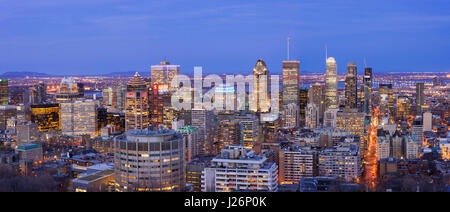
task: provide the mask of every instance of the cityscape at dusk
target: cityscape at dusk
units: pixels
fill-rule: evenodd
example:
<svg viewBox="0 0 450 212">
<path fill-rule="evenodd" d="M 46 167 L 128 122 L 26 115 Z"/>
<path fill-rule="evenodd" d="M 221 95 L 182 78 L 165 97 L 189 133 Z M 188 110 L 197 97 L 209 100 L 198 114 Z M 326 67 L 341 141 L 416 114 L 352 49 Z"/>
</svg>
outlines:
<svg viewBox="0 0 450 212">
<path fill-rule="evenodd" d="M 188 194 L 180 201 L 184 207 L 228 208 L 235 207 L 262 207 L 279 204 L 272 199 L 272 193 L 333 192 L 450 192 L 450 85 L 450 4 L 443 0 L 432 1 L 404 0 L 356 1 L 352 0 L 330 1 L 282 1 L 154 0 L 150 1 L 120 0 L 56 0 L 22 1 L 0 0 L 0 187 L 0 192 L 170 192 Z M 227 195 L 228 201 L 202 195 L 206 192 L 219 192 Z"/>
</svg>

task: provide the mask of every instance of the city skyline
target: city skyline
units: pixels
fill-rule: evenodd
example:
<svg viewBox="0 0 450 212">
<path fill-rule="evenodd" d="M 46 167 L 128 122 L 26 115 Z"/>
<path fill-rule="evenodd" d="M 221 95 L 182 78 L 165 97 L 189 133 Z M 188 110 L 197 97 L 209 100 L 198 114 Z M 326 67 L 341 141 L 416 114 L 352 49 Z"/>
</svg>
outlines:
<svg viewBox="0 0 450 212">
<path fill-rule="evenodd" d="M 445 1 L 434 1 L 433 5 L 418 1 L 403 1 L 389 2 L 390 7 L 385 7 L 386 1 L 371 2 L 347 1 L 332 2 L 328 1 L 282 2 L 259 1 L 250 3 L 209 1 L 184 2 L 180 1 L 153 1 L 148 3 L 113 0 L 81 1 L 25 3 L 3 0 L 4 5 L 0 6 L 0 26 L 5 29 L 0 32 L 3 38 L 0 42 L 0 73 L 25 71 L 51 74 L 72 73 L 76 75 L 132 71 L 149 72 L 151 66 L 165 60 L 181 66 L 181 72 L 192 73 L 194 66 L 202 66 L 205 73 L 229 73 L 250 72 L 256 59 L 264 59 L 271 73 L 280 74 L 282 68 L 281 61 L 286 59 L 286 38 L 290 36 L 290 60 L 301 60 L 301 73 L 325 73 L 325 44 L 328 48 L 328 56 L 336 58 L 338 74 L 346 73 L 346 63 L 355 61 L 359 70 L 364 70 L 364 60 L 379 73 L 390 72 L 450 72 L 450 63 L 444 58 L 449 52 L 447 37 L 450 24 L 450 18 L 446 13 Z"/>
</svg>

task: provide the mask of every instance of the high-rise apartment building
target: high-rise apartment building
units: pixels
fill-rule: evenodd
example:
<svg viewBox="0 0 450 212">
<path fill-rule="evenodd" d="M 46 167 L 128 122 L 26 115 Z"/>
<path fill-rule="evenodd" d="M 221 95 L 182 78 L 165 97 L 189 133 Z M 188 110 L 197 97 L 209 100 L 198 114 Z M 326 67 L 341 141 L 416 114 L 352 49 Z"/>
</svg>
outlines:
<svg viewBox="0 0 450 212">
<path fill-rule="evenodd" d="M 279 153 L 279 180 L 281 184 L 298 184 L 301 178 L 306 177 L 313 177 L 315 159 L 314 161 L 314 152 L 311 150 L 304 149 L 300 147 L 295 147 L 291 146 L 291 147 L 281 149 Z"/>
<path fill-rule="evenodd" d="M 347 145 L 343 146 L 329 147 L 319 153 L 319 172 L 320 176 L 336 177 L 343 179 L 348 182 L 354 182 L 360 177 L 361 173 L 361 159 L 359 150 L 359 146 L 355 145 Z"/>
<path fill-rule="evenodd" d="M 229 146 L 221 150 L 221 154 L 215 158 L 211 160 L 211 165 L 202 171 L 202 192 L 220 192 L 243 191 L 255 191 L 276 192 L 278 189 L 278 166 L 272 162 L 268 162 L 266 157 L 257 155 L 255 155 L 253 150 L 246 149 L 242 146 Z"/>
</svg>

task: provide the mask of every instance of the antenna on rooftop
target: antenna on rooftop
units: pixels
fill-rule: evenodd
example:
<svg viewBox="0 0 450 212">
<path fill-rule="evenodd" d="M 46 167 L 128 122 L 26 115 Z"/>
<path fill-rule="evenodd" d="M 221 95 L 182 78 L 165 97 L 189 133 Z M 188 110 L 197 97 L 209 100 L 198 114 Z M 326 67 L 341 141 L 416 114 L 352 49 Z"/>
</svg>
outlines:
<svg viewBox="0 0 450 212">
<path fill-rule="evenodd" d="M 328 58 L 327 54 L 328 56 L 327 44 L 325 44 L 325 49 L 326 57 L 326 61 Z"/>
<path fill-rule="evenodd" d="M 290 38 L 288 35 L 287 40 L 287 59 L 289 62 L 290 58 Z"/>
</svg>

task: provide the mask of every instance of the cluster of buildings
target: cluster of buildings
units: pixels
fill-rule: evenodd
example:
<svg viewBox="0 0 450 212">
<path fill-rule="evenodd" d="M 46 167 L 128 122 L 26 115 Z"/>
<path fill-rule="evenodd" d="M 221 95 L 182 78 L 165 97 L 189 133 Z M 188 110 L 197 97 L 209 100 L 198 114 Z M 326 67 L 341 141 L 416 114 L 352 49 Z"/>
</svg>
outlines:
<svg viewBox="0 0 450 212">
<path fill-rule="evenodd" d="M 253 70 L 254 86 L 247 94 L 257 99 L 256 104 L 248 104 L 248 99 L 240 103 L 233 94 L 232 105 L 243 104 L 241 109 L 210 110 L 196 108 L 191 110 L 177 109 L 172 104 L 172 96 L 176 90 L 170 85 L 173 78 L 180 74 L 180 66 L 164 62 L 151 67 L 149 79 L 137 73 L 130 78 L 121 78 L 108 86 L 95 85 L 98 92 L 91 95 L 82 80 L 68 77 L 62 79 L 56 91 L 41 81 L 22 91 L 21 98 L 12 98 L 8 93 L 8 80 L 0 80 L 0 163 L 16 167 L 21 174 L 28 176 L 50 173 L 57 179 L 64 191 L 87 192 L 93 191 L 118 192 L 165 191 L 220 192 L 255 191 L 370 191 L 369 183 L 384 191 L 399 189 L 390 183 L 408 176 L 419 182 L 430 178 L 442 180 L 439 188 L 444 189 L 448 184 L 450 151 L 448 128 L 450 121 L 448 95 L 449 88 L 439 77 L 431 82 L 417 82 L 413 94 L 391 84 L 381 83 L 374 87 L 373 69 L 365 66 L 363 75 L 358 75 L 356 62 L 347 63 L 347 73 L 344 78 L 345 88 L 338 87 L 337 61 L 331 57 L 326 60 L 325 81 L 312 83 L 307 87 L 301 86 L 300 61 L 282 61 L 282 83 L 278 104 L 268 97 L 272 95 L 268 68 L 263 60 L 258 60 Z M 214 88 L 217 95 L 236 92 L 236 85 L 226 85 Z M 378 170 L 376 179 L 367 182 L 368 164 L 375 164 Z M 425 177 L 426 169 L 440 170 Z M 279 112 L 273 113 L 274 105 L 279 105 Z M 441 92 L 427 92 L 431 87 Z"/>
</svg>

